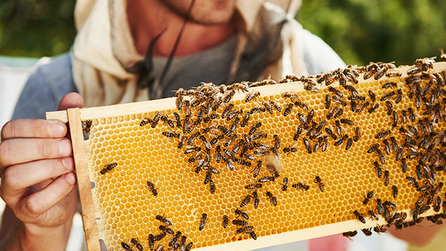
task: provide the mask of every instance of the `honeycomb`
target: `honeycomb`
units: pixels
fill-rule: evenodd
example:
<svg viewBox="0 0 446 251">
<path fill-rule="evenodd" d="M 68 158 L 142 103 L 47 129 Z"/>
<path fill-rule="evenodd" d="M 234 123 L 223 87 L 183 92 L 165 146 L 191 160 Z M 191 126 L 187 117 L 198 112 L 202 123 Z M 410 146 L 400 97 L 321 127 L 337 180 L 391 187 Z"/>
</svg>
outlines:
<svg viewBox="0 0 446 251">
<path fill-rule="evenodd" d="M 423 106 L 416 108 L 419 97 L 408 97 L 413 88 L 408 82 L 408 69 L 413 71 L 415 66 L 394 69 L 402 75 L 365 79 L 363 72 L 357 84 L 348 83 L 366 100 L 359 101 L 356 111 L 351 110 L 351 92 L 335 83 L 330 86 L 337 90 L 321 88 L 310 91 L 301 88 L 309 80 L 287 77 L 281 84 L 250 88 L 250 92 L 237 91 L 230 103 L 234 105 L 232 111 L 241 110 L 240 121 L 245 113 L 271 100 L 281 105 L 281 112 L 274 110 L 271 115 L 267 109 L 252 114 L 245 127 L 239 125 L 231 134 L 240 136 L 227 147 L 223 147 L 230 137 L 225 136 L 206 150 L 207 141 L 196 138 L 192 145 L 202 148 L 198 152 L 209 152 L 211 157 L 208 168 L 214 167 L 219 171 L 210 178 L 215 185 L 213 194 L 209 184 L 204 184 L 208 171 L 197 172 L 197 161 L 189 160 L 198 153 L 187 154 L 188 142 L 180 149 L 178 145 L 181 139 L 176 133 L 189 136 L 196 132 L 207 130 L 204 135 L 208 141 L 224 133 L 218 125 L 230 128 L 233 122 L 220 118 L 227 106 L 220 106 L 215 111 L 220 117 L 199 123 L 190 133 L 183 133 L 183 128 L 173 128 L 160 119 L 154 128 L 150 125 L 159 112 L 174 122 L 174 113 L 178 112 L 183 122 L 187 112 L 175 108 L 174 99 L 165 99 L 171 104 L 169 109 L 158 110 L 154 104 L 149 112 L 132 113 L 131 109 L 124 114 L 105 117 L 91 117 L 89 136 L 85 143 L 99 238 L 103 241 L 108 250 L 125 250 L 122 241 L 129 245 L 129 250 L 150 250 L 148 236 L 160 234 L 159 226 L 167 226 L 156 219 L 157 214 L 171 220 L 174 232 L 180 231 L 187 239 L 186 243 L 193 242 L 192 249 L 207 250 L 246 250 L 386 224 L 383 216 L 375 220 L 367 214 L 369 209 L 377 213 L 377 199 L 394 203 L 398 209 L 390 210 L 393 217 L 398 212 L 407 212 L 406 221 L 411 220 L 418 201 L 423 192 L 408 181 L 407 177 L 414 177 L 421 187 L 431 184 L 430 191 L 439 188 L 435 195 L 443 195 L 442 182 L 445 182 L 443 153 L 445 142 L 442 136 L 446 127 L 443 111 L 432 126 L 433 136 L 441 142 L 433 153 L 420 149 L 417 156 L 408 157 L 412 152 L 406 148 L 402 156 L 407 162 L 407 171 L 403 172 L 401 160 L 397 160 L 397 152 L 407 140 L 407 136 L 399 128 L 413 126 L 421 133 L 420 121 L 424 118 L 432 119 L 437 110 Z M 222 149 L 233 150 L 239 140 L 260 132 L 266 135 L 256 142 L 268 145 L 269 156 L 255 155 L 253 150 L 245 150 L 251 155 L 250 166 L 233 161 L 233 171 L 229 169 L 223 160 L 217 163 L 215 146 L 220 145 Z M 312 139 L 306 128 L 295 141 L 297 128 L 307 119 L 310 128 L 310 111 L 315 111 L 312 120 L 318 125 L 324 120 L 336 136 L 336 141 L 323 129 L 320 137 L 327 136 L 324 140 Z M 426 91 L 433 80 L 421 74 L 429 73 L 444 78 L 445 63 L 435 63 L 433 69 L 426 69 L 414 75 L 420 77 L 423 98 L 432 98 Z M 253 241 L 250 229 L 239 234 L 233 220 L 243 220 L 242 215 L 234 213 L 237 208 L 250 215 L 248 222 L 258 239 Z M 429 172 L 421 170 L 418 159 L 429 152 L 424 162 L 429 163 L 422 167 L 438 169 L 433 179 Z M 255 190 L 260 201 L 256 209 L 252 199 L 241 208 L 242 201 Z M 392 108 L 399 116 L 396 128 L 385 99 L 392 102 Z M 166 250 L 173 235 L 168 235 L 155 243 L 155 248 L 162 244 Z M 259 184 L 259 178 L 271 179 L 258 189 L 250 190 L 244 186 Z M 408 112 L 410 107 L 415 111 L 417 121 L 411 122 L 410 114 L 403 116 L 403 111 Z M 288 103 L 297 101 L 307 105 L 296 105 L 284 116 Z M 277 177 L 267 168 L 266 162 L 276 167 Z M 260 159 L 262 166 L 257 177 L 253 174 Z M 197 119 L 198 108 L 192 108 L 191 120 Z M 370 153 L 375 143 L 383 154 Z M 332 98 L 330 108 L 326 110 L 326 94 Z M 374 162 L 377 162 L 383 174 L 378 178 Z M 336 118 L 335 106 L 343 109 L 343 114 Z M 444 108 L 445 99 L 438 98 L 435 103 Z M 423 215 L 430 215 L 438 213 L 430 207 Z M 371 190 L 374 194 L 366 205 L 364 201 Z M 396 103 L 398 89 L 402 90 L 401 101 Z M 335 121 L 339 121 L 342 133 L 338 135 Z M 222 225 L 225 216 L 230 219 L 226 229 Z M 394 137 L 399 147 L 394 149 L 390 137 Z M 309 189 L 297 189 L 298 183 L 307 185 Z M 365 224 L 354 214 L 355 210 L 364 218 Z M 373 104 L 380 104 L 376 110 L 368 113 Z M 376 102 L 372 101 L 369 90 L 376 94 Z M 390 149 L 388 153 L 383 140 L 388 140 Z M 259 121 L 256 132 L 249 133 Z M 370 102 L 368 106 L 359 111 L 365 102 Z M 435 83 L 439 90 L 443 90 L 443 85 Z M 339 100 L 336 90 L 344 95 Z M 311 146 L 306 146 L 303 138 L 307 139 Z M 424 176 L 416 178 L 418 172 L 423 172 Z M 202 214 L 207 214 L 206 222 L 202 220 Z M 393 87 L 381 88 L 390 83 Z M 256 95 L 251 90 L 259 91 L 260 95 Z M 140 246 L 131 243 L 136 239 Z M 248 95 L 253 99 L 245 102 Z M 357 136 L 357 127 L 362 132 Z M 395 95 L 387 97 L 393 90 Z M 198 230 L 203 223 L 204 229 Z"/>
</svg>

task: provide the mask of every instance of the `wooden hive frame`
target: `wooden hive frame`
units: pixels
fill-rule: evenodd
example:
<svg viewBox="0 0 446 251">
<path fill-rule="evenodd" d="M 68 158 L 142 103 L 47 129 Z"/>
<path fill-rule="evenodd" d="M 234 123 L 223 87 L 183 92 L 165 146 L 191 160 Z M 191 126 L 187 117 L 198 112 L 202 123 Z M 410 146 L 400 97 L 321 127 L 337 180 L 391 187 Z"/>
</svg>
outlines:
<svg viewBox="0 0 446 251">
<path fill-rule="evenodd" d="M 111 117 L 115 117 L 135 115 L 136 120 L 140 121 L 144 114 L 152 114 L 159 111 L 175 111 L 175 97 L 158 100 L 91 108 L 76 108 L 63 111 L 47 113 L 47 119 L 56 119 L 68 123 L 71 135 L 82 211 L 88 250 L 101 250 L 99 241 L 101 234 L 98 225 L 97 202 L 92 194 L 92 162 L 89 158 L 88 151 L 85 146 L 90 142 L 84 140 L 82 122 L 89 120 L 106 120 Z M 339 222 L 327 221 L 295 230 L 282 231 L 261 236 L 255 241 L 246 237 L 241 240 L 235 238 L 221 245 L 205 245 L 198 248 L 198 250 L 248 250 L 329 235 L 360 229 L 373 227 L 387 223 L 381 216 L 378 221 L 367 219 L 365 224 L 357 221 L 350 209 L 347 219 Z M 280 98 L 281 94 L 285 92 L 298 93 L 300 97 L 308 97 L 308 100 L 320 99 L 328 91 L 322 90 L 320 94 L 313 94 L 305 91 L 301 82 L 291 82 L 285 84 L 265 86 L 251 88 L 252 90 L 260 92 L 261 96 L 275 97 Z M 376 90 L 384 83 L 395 80 L 403 81 L 408 77 L 407 72 L 412 67 L 406 66 L 391 70 L 401 73 L 401 77 L 391 78 L 384 77 L 378 81 L 372 78 L 365 80 L 361 76 L 357 85 Z M 317 101 L 312 105 L 319 116 L 327 114 L 323 107 L 323 102 Z M 239 92 L 234 95 L 233 100 L 239 105 L 243 105 L 246 94 Z M 440 72 L 446 70 L 446 63 L 435 63 L 432 72 Z M 408 213 L 407 221 L 411 219 L 413 211 L 410 207 L 397 210 Z M 374 130 L 366 132 L 363 136 L 372 141 L 376 133 Z M 412 196 L 416 189 L 406 188 L 400 194 Z M 326 184 L 329 193 L 333 189 L 333 193 L 329 197 L 337 198 L 334 194 L 335 187 L 330 189 L 330 184 Z M 425 216 L 436 214 L 432 208 L 422 215 Z M 305 156 L 310 162 L 312 158 L 317 158 L 315 154 Z M 436 180 L 446 181 L 444 175 L 440 174 Z M 360 195 L 355 195 L 354 201 L 357 205 Z M 373 169 L 370 164 L 370 172 L 374 173 Z M 366 191 L 361 188 L 354 191 Z M 334 183 L 338 181 L 332 180 L 328 183 Z M 116 244 L 124 240 L 117 240 Z M 390 192 L 382 192 L 388 195 Z M 320 195 L 316 194 L 314 198 Z"/>
</svg>

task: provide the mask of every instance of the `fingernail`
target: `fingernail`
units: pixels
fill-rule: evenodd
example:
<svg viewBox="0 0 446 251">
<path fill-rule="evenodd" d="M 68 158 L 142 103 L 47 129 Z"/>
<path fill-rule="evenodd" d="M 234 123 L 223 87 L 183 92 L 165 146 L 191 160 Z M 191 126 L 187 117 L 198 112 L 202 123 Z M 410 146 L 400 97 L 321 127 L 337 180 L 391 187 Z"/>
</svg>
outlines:
<svg viewBox="0 0 446 251">
<path fill-rule="evenodd" d="M 65 169 L 72 170 L 72 165 L 69 164 L 71 164 L 69 158 L 62 158 L 62 161 L 63 165 L 67 168 Z"/>
<path fill-rule="evenodd" d="M 52 135 L 51 136 L 55 138 L 56 137 L 63 137 L 64 135 L 64 131 L 65 131 L 63 127 L 63 126 L 59 125 L 61 124 L 56 123 L 56 124 L 51 125 L 51 131 Z"/>
<path fill-rule="evenodd" d="M 70 156 L 71 154 L 71 145 L 70 141 L 66 140 L 61 140 L 59 141 L 60 149 L 60 156 Z"/>
<path fill-rule="evenodd" d="M 71 173 L 67 173 L 65 176 L 66 181 L 71 185 L 74 185 L 76 180 L 75 179 L 74 174 L 70 172 Z"/>
</svg>

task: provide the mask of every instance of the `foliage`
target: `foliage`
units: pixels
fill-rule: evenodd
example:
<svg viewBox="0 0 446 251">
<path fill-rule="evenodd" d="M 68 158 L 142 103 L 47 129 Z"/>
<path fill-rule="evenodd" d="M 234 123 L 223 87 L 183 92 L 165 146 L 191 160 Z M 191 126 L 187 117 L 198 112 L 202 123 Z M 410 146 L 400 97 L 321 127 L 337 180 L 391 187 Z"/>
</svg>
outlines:
<svg viewBox="0 0 446 251">
<path fill-rule="evenodd" d="M 75 0 L 0 0 L 0 55 L 9 56 L 35 57 L 50 56 L 60 54 L 68 51 L 74 39 L 75 33 L 73 14 Z"/>
<path fill-rule="evenodd" d="M 348 64 L 364 65 L 371 61 L 380 61 L 385 62 L 396 61 L 395 65 L 412 64 L 416 58 L 439 56 L 439 48 L 446 48 L 446 2 L 442 0 L 303 0 L 302 6 L 296 17 L 306 29 L 319 36 L 331 46 L 341 57 Z M 68 51 L 73 43 L 75 34 L 73 15 L 75 0 L 1 0 L 0 5 L 0 55 L 33 57 L 52 56 Z"/>
<path fill-rule="evenodd" d="M 341 57 L 348 64 L 364 65 L 371 61 L 376 62 L 386 62 L 395 61 L 395 65 L 412 64 L 418 58 L 439 56 L 439 48 L 446 48 L 446 3 L 442 0 L 304 0 L 297 18 L 305 28 L 324 39 Z"/>
</svg>

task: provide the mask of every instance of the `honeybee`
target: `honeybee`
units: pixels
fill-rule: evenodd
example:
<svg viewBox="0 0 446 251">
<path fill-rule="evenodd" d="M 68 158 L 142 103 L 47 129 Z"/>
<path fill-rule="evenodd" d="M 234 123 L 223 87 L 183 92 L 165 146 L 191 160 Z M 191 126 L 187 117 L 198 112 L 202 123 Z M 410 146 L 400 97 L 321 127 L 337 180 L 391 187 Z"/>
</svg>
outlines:
<svg viewBox="0 0 446 251">
<path fill-rule="evenodd" d="M 126 243 L 125 242 L 121 242 L 121 246 L 126 250 L 130 251 L 131 250 L 130 246 Z"/>
<path fill-rule="evenodd" d="M 267 191 L 266 194 L 266 195 L 269 199 L 272 205 L 273 204 L 275 206 L 277 206 L 277 198 L 274 196 L 273 195 L 271 192 Z"/>
<path fill-rule="evenodd" d="M 253 135 L 260 126 L 261 128 L 262 123 L 260 122 L 258 122 L 252 126 L 249 131 L 248 135 Z"/>
<path fill-rule="evenodd" d="M 387 74 L 386 72 L 386 77 L 393 78 L 397 77 L 401 77 L 402 75 L 402 73 L 398 72 L 388 72 Z"/>
<path fill-rule="evenodd" d="M 351 111 L 354 112 L 356 111 L 357 107 L 357 101 L 351 100 L 350 105 L 351 107 Z"/>
<path fill-rule="evenodd" d="M 117 163 L 111 163 L 106 165 L 105 166 L 105 167 L 99 172 L 103 175 L 109 172 L 114 169 L 117 165 Z"/>
<path fill-rule="evenodd" d="M 262 177 L 258 179 L 258 183 L 262 183 L 273 182 L 275 181 L 275 176 L 266 176 Z"/>
<path fill-rule="evenodd" d="M 170 246 L 168 247 L 176 246 L 177 242 L 180 237 L 182 233 L 179 231 L 176 232 L 176 233 L 171 239 L 168 244 Z M 179 247 L 179 244 L 178 245 Z"/>
<path fill-rule="evenodd" d="M 273 108 L 272 106 L 269 102 L 265 101 L 263 101 L 262 104 L 265 108 L 266 110 L 267 111 L 272 115 L 274 111 L 273 112 Z"/>
<path fill-rule="evenodd" d="M 289 181 L 287 177 L 284 177 L 283 180 L 282 187 L 282 191 L 287 191 L 288 183 Z"/>
<path fill-rule="evenodd" d="M 342 91 L 339 90 L 335 88 L 330 86 L 328 89 L 328 91 L 332 92 L 337 96 L 341 98 L 343 98 L 343 94 Z"/>
<path fill-rule="evenodd" d="M 216 190 L 216 186 L 214 182 L 211 180 L 210 179 L 209 186 L 209 190 L 211 194 L 215 194 Z"/>
<path fill-rule="evenodd" d="M 285 108 L 283 115 L 283 116 L 287 116 L 288 115 L 292 112 L 294 104 L 292 103 L 288 103 Z"/>
<path fill-rule="evenodd" d="M 186 241 L 187 237 L 183 235 L 181 238 L 179 249 L 181 251 L 185 251 L 186 249 Z"/>
<path fill-rule="evenodd" d="M 296 130 L 296 132 L 293 137 L 293 140 L 296 141 L 297 141 L 297 140 L 301 134 L 303 130 L 303 126 L 301 125 L 299 125 Z"/>
<path fill-rule="evenodd" d="M 316 176 L 315 179 L 314 183 L 317 183 L 318 187 L 321 192 L 324 192 L 324 188 L 325 186 L 323 182 L 322 184 L 322 181 L 320 177 L 318 176 Z"/>
<path fill-rule="evenodd" d="M 382 169 L 377 161 L 376 161 L 373 163 L 376 171 L 376 173 L 379 179 L 380 177 L 381 179 L 382 173 Z"/>
<path fill-rule="evenodd" d="M 292 187 L 298 190 L 303 190 L 307 191 L 309 188 L 309 186 L 299 182 L 299 183 L 292 184 Z"/>
<path fill-rule="evenodd" d="M 335 113 L 336 115 L 339 110 L 339 108 L 335 106 L 336 107 L 334 107 L 330 110 L 326 116 L 326 117 L 329 121 L 334 115 Z"/>
<path fill-rule="evenodd" d="M 332 100 L 337 103 L 338 103 L 343 106 L 346 106 L 347 105 L 346 101 L 345 101 L 341 98 L 340 97 L 335 95 L 335 96 L 332 97 Z"/>
<path fill-rule="evenodd" d="M 135 247 L 136 245 L 136 247 L 139 251 L 143 251 L 143 246 L 139 243 L 138 239 L 134 238 L 133 239 L 132 237 L 131 242 Z"/>
<path fill-rule="evenodd" d="M 363 235 L 369 236 L 373 235 L 372 234 L 371 230 L 369 228 L 365 228 L 360 230 L 365 234 Z"/>
<path fill-rule="evenodd" d="M 333 118 L 339 118 L 341 115 L 342 117 L 342 115 L 344 111 L 341 107 L 333 116 Z"/>
<path fill-rule="evenodd" d="M 357 110 L 356 108 L 356 113 L 360 113 L 369 106 L 369 102 L 367 101 L 365 102 L 364 102 L 358 106 Z"/>
<path fill-rule="evenodd" d="M 223 220 L 222 224 L 223 228 L 226 228 L 228 226 L 229 220 L 229 219 L 227 215 L 223 215 Z"/>
<path fill-rule="evenodd" d="M 163 216 L 159 215 L 156 215 L 156 220 L 157 220 L 166 225 L 170 226 L 172 225 L 171 221 Z"/>
<path fill-rule="evenodd" d="M 343 144 L 345 140 L 349 139 L 348 138 L 348 135 L 346 134 L 344 135 L 340 138 L 338 139 L 334 142 L 334 146 L 338 146 Z"/>
<path fill-rule="evenodd" d="M 148 243 L 150 250 L 154 250 L 154 247 L 155 243 L 153 234 L 149 234 L 148 237 Z"/>
<path fill-rule="evenodd" d="M 84 120 L 86 121 L 82 121 L 82 127 L 84 132 L 88 135 L 90 132 L 92 125 L 92 120 Z"/>
<path fill-rule="evenodd" d="M 440 57 L 443 62 L 446 62 L 446 54 L 444 54 L 443 49 L 443 48 L 438 49 L 440 50 L 441 56 Z"/>
<path fill-rule="evenodd" d="M 384 131 L 380 131 L 375 137 L 375 139 L 380 139 L 388 136 L 392 133 L 391 132 L 390 130 L 382 130 Z"/>
<path fill-rule="evenodd" d="M 154 128 L 156 127 L 161 117 L 161 113 L 159 112 L 157 112 L 152 120 L 151 127 Z"/>
<path fill-rule="evenodd" d="M 310 141 L 309 141 L 305 138 L 303 138 L 303 142 L 305 147 L 306 147 L 308 153 L 310 154 L 312 153 L 312 149 Z"/>
<path fill-rule="evenodd" d="M 235 94 L 235 91 L 233 90 L 232 89 L 229 93 L 223 96 L 223 100 L 222 104 L 225 105 L 228 103 L 229 103 L 229 102 Z"/>
<path fill-rule="evenodd" d="M 159 244 L 155 250 L 156 251 L 163 251 L 164 250 L 164 246 L 161 244 Z"/>
<path fill-rule="evenodd" d="M 365 198 L 364 196 L 363 204 L 365 205 L 369 204 L 368 203 L 372 198 L 374 194 L 374 193 L 373 189 L 372 191 L 367 192 Z"/>
<path fill-rule="evenodd" d="M 148 181 L 146 181 L 147 185 L 149 189 L 155 197 L 156 196 L 158 195 L 157 189 L 156 189 L 154 184 L 152 182 Z"/>
<path fill-rule="evenodd" d="M 391 115 L 391 114 L 393 111 L 393 105 L 390 101 L 386 100 L 385 103 L 386 103 L 387 111 L 387 115 Z"/>
<path fill-rule="evenodd" d="M 168 118 L 166 115 L 162 115 L 160 118 L 160 120 L 164 122 L 166 124 L 172 128 L 175 128 L 175 125 L 173 121 L 169 119 Z"/>
<path fill-rule="evenodd" d="M 254 208 L 258 208 L 260 201 L 260 199 L 259 199 L 257 191 L 254 191 L 252 194 L 253 201 L 254 207 Z"/>
<path fill-rule="evenodd" d="M 387 82 L 389 83 L 385 83 L 382 87 L 383 88 L 395 88 L 397 87 L 397 83 L 395 82 Z"/>
<path fill-rule="evenodd" d="M 251 91 L 253 92 L 248 93 L 245 98 L 245 102 L 248 102 L 260 96 L 260 92 L 256 91 Z"/>
<path fill-rule="evenodd" d="M 242 201 L 240 205 L 241 208 L 247 205 L 251 200 L 252 197 L 249 193 Z"/>
<path fill-rule="evenodd" d="M 243 220 L 238 219 L 234 219 L 233 221 L 232 219 L 232 224 L 236 225 L 237 226 L 248 226 L 248 222 Z"/>
<path fill-rule="evenodd" d="M 385 186 L 388 186 L 390 180 L 389 175 L 389 171 L 387 170 L 384 171 L 383 181 Z"/>
<path fill-rule="evenodd" d="M 239 215 L 241 218 L 245 220 L 249 220 L 249 215 L 245 212 L 239 209 L 236 209 L 235 212 L 235 214 Z"/>
<path fill-rule="evenodd" d="M 407 72 L 408 75 L 414 75 L 421 72 L 421 69 L 417 66 L 412 66 Z"/>
<path fill-rule="evenodd" d="M 276 150 L 279 149 L 280 149 L 281 143 L 280 139 L 278 135 L 275 135 L 273 136 L 274 140 L 274 146 Z"/>
<path fill-rule="evenodd" d="M 376 205 L 377 203 L 376 210 L 379 215 L 382 215 L 384 211 L 384 207 L 382 203 L 381 199 L 376 199 Z"/>
<path fill-rule="evenodd" d="M 381 101 L 385 101 L 390 99 L 397 94 L 395 91 L 394 91 L 387 93 L 382 96 Z"/>
<path fill-rule="evenodd" d="M 398 190 L 397 186 L 393 185 L 392 186 L 392 194 L 395 199 L 398 195 Z"/>
<path fill-rule="evenodd" d="M 400 89 L 397 90 L 397 95 L 395 99 L 395 103 L 397 103 L 397 104 L 401 102 L 402 98 L 402 90 Z"/>
<path fill-rule="evenodd" d="M 285 147 L 284 149 L 283 147 L 283 152 L 289 154 L 289 153 L 293 153 L 297 152 L 297 148 L 293 147 Z"/>
<path fill-rule="evenodd" d="M 415 115 L 413 109 L 410 107 L 408 108 L 409 118 L 412 123 L 415 122 Z"/>
<path fill-rule="evenodd" d="M 156 242 L 161 240 L 166 236 L 166 232 L 163 232 L 157 235 L 153 236 L 153 241 Z"/>
<path fill-rule="evenodd" d="M 152 120 L 149 118 L 144 118 L 140 123 L 141 128 L 143 126 L 144 126 L 148 124 L 152 124 Z"/>
<path fill-rule="evenodd" d="M 199 229 L 200 231 L 204 229 L 206 224 L 207 218 L 207 214 L 205 213 L 204 212 L 201 216 L 201 217 L 199 225 Z"/>
<path fill-rule="evenodd" d="M 380 149 L 377 149 L 376 151 L 378 155 L 379 159 L 379 161 L 382 163 L 380 164 L 385 164 L 385 160 L 386 160 L 385 156 Z"/>
<path fill-rule="evenodd" d="M 374 211 L 370 210 L 368 210 L 368 215 L 370 216 L 369 218 L 373 220 L 378 221 L 379 219 L 377 215 L 376 215 Z"/>
<path fill-rule="evenodd" d="M 391 152 L 391 147 L 387 139 L 386 139 L 382 141 L 384 142 L 383 143 L 385 147 L 385 151 L 388 156 Z"/>
<path fill-rule="evenodd" d="M 246 185 L 245 186 L 244 188 L 250 190 L 255 190 L 261 188 L 262 188 L 262 184 L 260 183 L 254 183 Z"/>
<path fill-rule="evenodd" d="M 226 155 L 222 155 L 222 157 L 224 161 L 227 168 L 231 171 L 233 171 L 233 164 L 232 160 L 227 157 Z"/>
<path fill-rule="evenodd" d="M 240 124 L 241 127 L 245 127 L 247 125 L 251 115 L 250 113 L 246 113 L 244 117 L 243 118 L 243 119 Z"/>
<path fill-rule="evenodd" d="M 192 249 L 193 243 L 194 242 L 189 242 L 186 246 L 185 251 L 190 251 Z"/>
<path fill-rule="evenodd" d="M 300 99 L 298 95 L 296 94 L 298 93 L 284 92 L 286 93 L 282 93 L 282 97 L 285 98 L 290 98 L 291 100 L 295 100 L 295 99 L 299 100 Z"/>
<path fill-rule="evenodd" d="M 331 103 L 331 99 L 330 95 L 326 94 L 325 99 L 325 109 L 330 109 Z"/>
<path fill-rule="evenodd" d="M 375 111 L 379 108 L 379 104 L 377 103 L 375 103 L 368 111 L 369 114 L 373 113 Z"/>
<path fill-rule="evenodd" d="M 163 135 L 170 138 L 180 138 L 180 134 L 176 132 L 170 131 L 164 131 L 166 132 L 162 132 L 162 136 Z"/>
<path fill-rule="evenodd" d="M 359 212 L 355 210 L 354 212 L 353 212 L 357 219 L 364 224 L 366 224 L 366 222 L 364 218 Z"/>
<path fill-rule="evenodd" d="M 350 239 L 352 238 L 350 237 L 353 237 L 357 235 L 357 231 L 355 229 L 354 231 L 344 232 L 343 235 L 344 236 Z"/>
<path fill-rule="evenodd" d="M 360 140 L 362 134 L 360 129 L 361 128 L 357 127 L 355 129 L 355 137 L 354 135 L 353 139 L 355 142 L 359 141 L 359 138 Z"/>
<path fill-rule="evenodd" d="M 269 102 L 276 111 L 281 112 L 281 106 L 276 101 L 272 100 L 269 101 Z"/>
<path fill-rule="evenodd" d="M 159 231 L 160 230 L 167 233 L 172 235 L 174 234 L 174 230 L 170 229 L 172 228 L 167 227 L 164 225 L 160 225 L 159 227 Z M 152 237 L 153 239 L 153 234 Z"/>
<path fill-rule="evenodd" d="M 385 226 L 383 225 L 379 226 L 377 226 L 373 228 L 374 231 L 379 234 L 382 233 L 388 232 L 387 231 L 387 229 L 383 227 Z"/>
<path fill-rule="evenodd" d="M 348 138 L 346 143 L 346 147 L 345 150 L 349 150 L 352 146 L 353 142 L 353 139 L 352 138 Z"/>
</svg>

